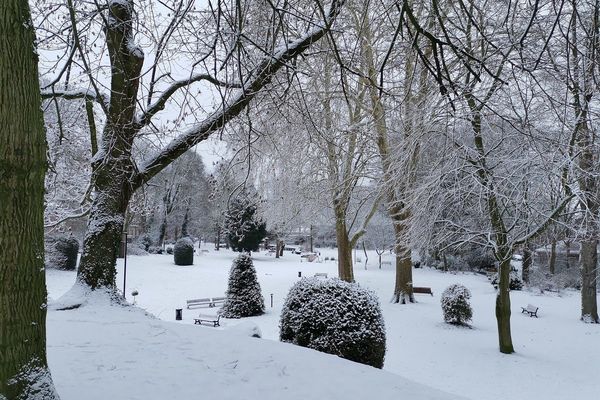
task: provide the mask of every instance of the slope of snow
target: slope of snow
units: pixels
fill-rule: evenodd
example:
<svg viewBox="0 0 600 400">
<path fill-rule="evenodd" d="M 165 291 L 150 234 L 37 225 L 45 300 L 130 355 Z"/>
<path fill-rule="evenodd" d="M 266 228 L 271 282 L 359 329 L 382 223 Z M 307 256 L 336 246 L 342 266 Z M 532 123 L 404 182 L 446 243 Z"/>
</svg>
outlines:
<svg viewBox="0 0 600 400">
<path fill-rule="evenodd" d="M 49 361 L 63 399 L 74 398 L 81 390 L 90 391 L 90 398 L 149 399 L 162 397 L 183 398 L 209 393 L 214 399 L 243 398 L 299 398 L 348 399 L 373 397 L 385 400 L 409 395 L 414 399 L 453 397 L 426 387 L 473 399 L 533 399 L 596 398 L 600 373 L 600 326 L 580 323 L 579 319 L 580 301 L 578 292 L 542 295 L 534 291 L 512 292 L 512 331 L 516 354 L 506 356 L 498 352 L 496 324 L 494 313 L 495 290 L 483 275 L 441 273 L 427 268 L 414 270 L 414 285 L 432 287 L 435 296 L 417 295 L 418 303 L 410 305 L 390 304 L 394 278 L 394 267 L 387 264 L 378 270 L 373 254 L 367 271 L 361 263 L 355 266 L 355 281 L 379 294 L 387 332 L 387 350 L 384 369 L 393 375 L 323 354 L 271 341 L 277 341 L 279 316 L 284 298 L 300 272 L 306 277 L 322 271 L 336 277 L 337 262 L 308 263 L 289 253 L 279 260 L 263 254 L 254 254 L 253 258 L 267 308 L 266 315 L 238 320 L 222 320 L 222 328 L 193 326 L 193 318 L 199 313 L 215 313 L 216 309 L 185 310 L 185 299 L 223 296 L 227 285 L 227 275 L 235 254 L 224 250 L 217 252 L 207 247 L 209 253 L 195 256 L 193 267 L 177 267 L 169 255 L 129 256 L 127 271 L 127 298 L 132 303 L 131 290 L 138 289 L 137 304 L 160 319 L 149 319 L 135 308 L 110 308 L 94 302 L 78 310 L 49 312 Z M 451 283 L 461 283 L 471 290 L 473 313 L 472 329 L 454 327 L 443 323 L 440 301 L 441 292 Z M 57 298 L 70 288 L 74 279 L 73 272 L 47 271 L 50 297 Z M 235 325 L 256 323 L 264 339 L 246 338 Z M 540 307 L 538 320 L 520 313 L 520 307 L 530 303 Z M 183 321 L 174 321 L 176 308 L 183 308 Z M 333 250 L 322 250 L 322 258 L 336 254 Z M 120 259 L 118 285 L 122 286 L 122 263 Z"/>
</svg>

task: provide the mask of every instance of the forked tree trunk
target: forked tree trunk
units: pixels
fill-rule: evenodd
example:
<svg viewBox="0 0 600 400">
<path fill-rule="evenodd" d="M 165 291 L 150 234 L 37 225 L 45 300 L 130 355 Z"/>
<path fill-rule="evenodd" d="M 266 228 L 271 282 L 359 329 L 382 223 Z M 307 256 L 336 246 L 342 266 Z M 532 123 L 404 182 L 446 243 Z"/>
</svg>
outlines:
<svg viewBox="0 0 600 400">
<path fill-rule="evenodd" d="M 582 279 L 581 296 L 582 300 L 581 305 L 581 320 L 590 323 L 600 323 L 597 305 L 597 281 L 598 257 L 597 250 L 598 240 L 584 240 L 581 244 L 581 251 L 580 255 L 581 263 L 581 275 Z"/>
<path fill-rule="evenodd" d="M 43 224 L 44 204 L 44 179 L 46 168 L 46 141 L 42 114 L 34 30 L 27 1 L 3 0 L 0 4 L 0 399 L 58 399 L 47 364 L 46 353 L 46 292 L 44 262 L 44 228 Z"/>
<path fill-rule="evenodd" d="M 134 5 L 130 2 L 111 2 L 106 27 L 107 44 L 111 62 L 111 95 L 106 125 L 102 138 L 101 157 L 93 171 L 96 195 L 92 204 L 88 226 L 84 240 L 81 260 L 77 280 L 93 289 L 103 287 L 115 289 L 116 268 L 115 268 L 119 242 L 123 229 L 125 213 L 133 191 L 132 180 L 135 172 L 131 152 L 136 130 L 134 123 L 139 76 L 143 62 L 143 54 L 133 43 L 132 22 Z"/>
</svg>

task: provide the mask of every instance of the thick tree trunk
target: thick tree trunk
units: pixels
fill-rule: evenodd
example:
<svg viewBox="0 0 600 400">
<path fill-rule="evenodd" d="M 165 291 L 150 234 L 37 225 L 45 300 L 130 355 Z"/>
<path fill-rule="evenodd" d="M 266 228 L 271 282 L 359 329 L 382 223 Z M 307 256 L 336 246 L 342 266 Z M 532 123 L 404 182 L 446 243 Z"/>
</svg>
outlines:
<svg viewBox="0 0 600 400">
<path fill-rule="evenodd" d="M 115 289 L 116 270 L 115 266 L 124 225 L 124 218 L 128 203 L 130 190 L 127 176 L 117 164 L 105 164 L 96 171 L 96 185 L 97 196 L 93 202 L 87 229 L 83 244 L 83 248 L 77 277 L 79 282 L 88 286 L 93 289 L 104 287 Z"/>
<path fill-rule="evenodd" d="M 42 115 L 34 32 L 27 1 L 3 0 L 0 4 L 0 399 L 57 399 L 46 358 L 46 292 L 44 262 L 44 229 L 43 224 L 44 202 L 44 179 L 46 168 L 46 142 Z"/>
<path fill-rule="evenodd" d="M 597 251 L 598 240 L 585 240 L 581 242 L 581 251 L 580 256 L 582 281 L 581 294 L 582 301 L 581 316 L 582 321 L 590 323 L 600 323 L 598 314 L 597 299 L 598 256 Z"/>
<path fill-rule="evenodd" d="M 353 266 L 352 259 L 352 250 L 345 221 L 340 215 L 336 219 L 336 239 L 338 251 L 338 274 L 340 279 L 349 282 L 354 282 Z"/>
<path fill-rule="evenodd" d="M 117 252 L 123 228 L 125 212 L 133 191 L 132 182 L 135 172 L 134 163 L 131 155 L 132 145 L 137 131 L 134 122 L 139 76 L 143 62 L 143 52 L 134 45 L 132 29 L 133 3 L 129 1 L 123 2 L 111 2 L 106 27 L 107 45 L 111 62 L 111 95 L 106 125 L 102 138 L 101 158 L 96 161 L 96 166 L 93 170 L 96 195 L 92 204 L 91 212 L 85 237 L 77 280 L 93 289 L 104 287 L 114 290 L 115 286 Z"/>
<path fill-rule="evenodd" d="M 510 257 L 501 262 L 499 271 L 500 277 L 495 309 L 496 313 L 499 343 L 500 352 L 507 354 L 510 354 L 514 352 L 512 341 L 510 320 L 511 314 L 511 305 L 509 292 L 510 274 Z"/>
</svg>

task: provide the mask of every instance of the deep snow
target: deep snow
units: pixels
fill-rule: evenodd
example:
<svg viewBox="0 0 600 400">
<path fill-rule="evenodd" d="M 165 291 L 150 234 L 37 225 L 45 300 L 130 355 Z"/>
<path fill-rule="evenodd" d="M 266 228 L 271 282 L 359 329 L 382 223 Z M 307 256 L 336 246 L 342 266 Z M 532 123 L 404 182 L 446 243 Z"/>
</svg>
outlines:
<svg viewBox="0 0 600 400">
<path fill-rule="evenodd" d="M 222 320 L 222 328 L 193 326 L 193 317 L 200 313 L 215 313 L 216 309 L 185 310 L 185 299 L 223 296 L 234 253 L 224 250 L 217 252 L 206 244 L 207 253 L 196 255 L 193 266 L 174 266 L 172 255 L 129 256 L 127 264 L 127 295 L 132 303 L 131 290 L 138 290 L 137 304 L 159 319 L 155 319 L 134 307 L 115 307 L 93 297 L 89 304 L 72 311 L 50 311 L 48 315 L 48 357 L 57 388 L 63 399 L 163 399 L 167 397 L 178 399 L 206 396 L 216 399 L 361 399 L 370 398 L 452 399 L 455 395 L 473 399 L 533 399 L 596 398 L 600 384 L 600 326 L 581 323 L 578 318 L 580 306 L 578 292 L 542 295 L 534 291 L 512 292 L 512 331 L 516 354 L 504 355 L 498 352 L 494 312 L 495 290 L 483 275 L 442 273 L 428 268 L 414 270 L 414 286 L 431 286 L 435 296 L 417 295 L 418 303 L 409 305 L 390 304 L 395 272 L 389 263 L 378 270 L 374 253 L 366 271 L 361 263 L 355 266 L 355 281 L 379 294 L 387 331 L 387 352 L 383 371 L 287 344 L 277 343 L 279 314 L 287 291 L 298 278 L 299 271 L 306 277 L 322 271 L 336 277 L 336 262 L 308 263 L 289 253 L 279 260 L 264 254 L 254 254 L 253 258 L 267 308 L 263 316 L 234 320 Z M 472 330 L 443 324 L 440 302 L 441 292 L 451 283 L 461 283 L 471 290 L 473 313 Z M 75 277 L 73 272 L 47 270 L 49 296 L 55 300 L 70 289 Z M 520 307 L 529 303 L 539 306 L 538 319 L 520 314 Z M 255 330 L 249 320 L 259 326 L 263 339 L 248 338 L 245 332 Z M 183 308 L 183 321 L 174 321 L 176 308 Z M 336 254 L 334 250 L 322 250 L 322 258 Z M 120 259 L 118 285 L 122 287 L 122 263 Z"/>
</svg>

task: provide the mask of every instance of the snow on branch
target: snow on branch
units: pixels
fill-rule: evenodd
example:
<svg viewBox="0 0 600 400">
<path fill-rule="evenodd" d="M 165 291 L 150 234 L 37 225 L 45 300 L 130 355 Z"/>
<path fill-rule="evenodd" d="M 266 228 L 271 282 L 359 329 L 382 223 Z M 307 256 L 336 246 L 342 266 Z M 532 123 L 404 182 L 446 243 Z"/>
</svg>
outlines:
<svg viewBox="0 0 600 400">
<path fill-rule="evenodd" d="M 324 23 L 309 31 L 302 37 L 276 49 L 273 53 L 266 56 L 252 71 L 242 84 L 239 93 L 220 109 L 214 112 L 203 121 L 199 123 L 173 140 L 161 151 L 141 166 L 140 171 L 134 179 L 133 186 L 137 188 L 149 180 L 190 148 L 207 139 L 211 134 L 224 126 L 243 111 L 249 103 L 271 80 L 274 75 L 289 61 L 302 53 L 326 34 L 343 6 L 346 0 L 333 0 L 329 10 L 324 17 Z"/>
<path fill-rule="evenodd" d="M 107 96 L 95 92 L 95 91 L 88 89 L 62 90 L 47 89 L 43 89 L 41 92 L 42 99 L 62 98 L 68 100 L 80 99 L 84 99 L 89 101 L 93 101 L 105 106 L 108 107 Z"/>
<path fill-rule="evenodd" d="M 198 74 L 186 79 L 177 81 L 170 85 L 162 94 L 157 101 L 150 105 L 146 111 L 139 117 L 137 122 L 138 128 L 148 125 L 154 115 L 165 108 L 166 103 L 169 99 L 176 91 L 193 83 L 201 81 L 207 81 L 217 86 L 232 88 L 242 88 L 241 84 L 236 84 L 223 82 L 207 74 Z"/>
</svg>

